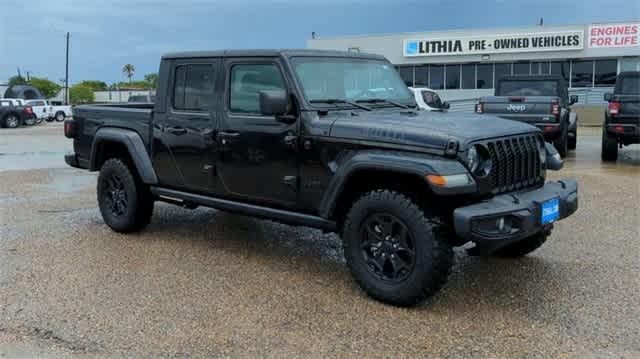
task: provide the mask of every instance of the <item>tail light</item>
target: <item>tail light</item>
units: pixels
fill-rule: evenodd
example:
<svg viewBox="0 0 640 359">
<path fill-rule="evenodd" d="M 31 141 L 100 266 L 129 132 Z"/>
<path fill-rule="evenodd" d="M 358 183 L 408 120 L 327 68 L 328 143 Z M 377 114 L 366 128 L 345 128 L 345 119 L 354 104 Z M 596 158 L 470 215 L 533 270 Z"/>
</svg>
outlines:
<svg viewBox="0 0 640 359">
<path fill-rule="evenodd" d="M 618 115 L 620 111 L 621 105 L 619 102 L 611 101 L 613 102 L 609 102 L 608 107 L 609 114 L 612 116 Z"/>
<path fill-rule="evenodd" d="M 70 138 L 74 138 L 76 134 L 76 124 L 75 120 L 65 120 L 64 123 L 64 133 L 65 137 Z"/>
<path fill-rule="evenodd" d="M 478 113 L 483 113 L 484 111 L 484 103 L 480 102 L 475 106 L 475 112 Z"/>
<path fill-rule="evenodd" d="M 551 114 L 556 117 L 559 117 L 560 113 L 560 107 L 559 102 L 555 101 L 553 101 L 551 105 Z"/>
<path fill-rule="evenodd" d="M 25 107 L 24 108 L 24 112 L 27 114 L 33 114 L 33 110 L 31 106 L 27 106 Z"/>
</svg>

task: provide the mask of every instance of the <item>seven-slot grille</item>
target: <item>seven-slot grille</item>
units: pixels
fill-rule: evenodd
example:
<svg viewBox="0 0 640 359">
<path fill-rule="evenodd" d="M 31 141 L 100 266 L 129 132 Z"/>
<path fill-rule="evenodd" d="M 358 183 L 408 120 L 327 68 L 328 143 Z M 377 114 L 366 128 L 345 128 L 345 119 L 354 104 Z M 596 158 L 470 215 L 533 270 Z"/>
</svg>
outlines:
<svg viewBox="0 0 640 359">
<path fill-rule="evenodd" d="M 540 160 L 538 142 L 542 139 L 535 135 L 527 135 L 525 136 L 514 137 L 489 141 L 485 143 L 492 160 L 493 168 L 490 174 L 493 186 L 493 193 L 501 193 L 536 186 L 544 182 L 545 173 Z"/>
</svg>

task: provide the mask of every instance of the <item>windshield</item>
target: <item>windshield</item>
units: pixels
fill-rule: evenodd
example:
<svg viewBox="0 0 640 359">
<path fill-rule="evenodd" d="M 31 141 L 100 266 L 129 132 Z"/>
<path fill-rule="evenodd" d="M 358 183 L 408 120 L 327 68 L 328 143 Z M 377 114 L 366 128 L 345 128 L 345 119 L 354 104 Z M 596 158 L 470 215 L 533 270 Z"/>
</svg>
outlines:
<svg viewBox="0 0 640 359">
<path fill-rule="evenodd" d="M 302 88 L 304 95 L 308 101 L 320 101 L 330 99 L 339 99 L 349 101 L 354 101 L 374 99 L 390 100 L 406 104 L 413 104 L 413 97 L 393 66 L 384 61 L 357 59 L 299 57 L 292 60 L 298 80 Z"/>
<path fill-rule="evenodd" d="M 550 80 L 546 81 L 516 80 L 506 80 L 500 82 L 496 95 L 499 96 L 558 96 L 558 85 L 557 81 Z"/>
</svg>

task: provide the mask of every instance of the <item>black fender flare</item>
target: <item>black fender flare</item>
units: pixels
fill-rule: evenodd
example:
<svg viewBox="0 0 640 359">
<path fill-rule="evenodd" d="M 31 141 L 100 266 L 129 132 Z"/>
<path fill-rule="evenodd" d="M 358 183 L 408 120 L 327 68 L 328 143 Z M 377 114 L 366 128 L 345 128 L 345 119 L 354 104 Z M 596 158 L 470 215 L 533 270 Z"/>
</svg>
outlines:
<svg viewBox="0 0 640 359">
<path fill-rule="evenodd" d="M 158 180 L 154 168 L 153 170 L 152 162 L 144 142 L 138 133 L 132 130 L 117 128 L 100 128 L 95 135 L 91 151 L 89 170 L 94 171 L 99 170 L 98 165 L 98 150 L 102 142 L 109 141 L 120 143 L 125 146 L 142 180 L 146 184 L 157 184 Z"/>
<path fill-rule="evenodd" d="M 466 167 L 456 159 L 427 154 L 382 150 L 366 150 L 364 151 L 355 151 L 341 159 L 339 164 L 335 162 L 328 164 L 329 168 L 334 172 L 321 201 L 319 208 L 319 215 L 324 218 L 331 218 L 336 207 L 336 203 L 352 176 L 359 171 L 368 170 L 385 171 L 418 176 L 424 180 L 426 186 L 437 194 L 444 194 L 443 189 L 433 186 L 426 180 L 426 176 L 431 174 L 448 175 L 468 173 Z M 476 191 L 475 182 L 473 185 L 456 193 L 472 193 Z"/>
</svg>

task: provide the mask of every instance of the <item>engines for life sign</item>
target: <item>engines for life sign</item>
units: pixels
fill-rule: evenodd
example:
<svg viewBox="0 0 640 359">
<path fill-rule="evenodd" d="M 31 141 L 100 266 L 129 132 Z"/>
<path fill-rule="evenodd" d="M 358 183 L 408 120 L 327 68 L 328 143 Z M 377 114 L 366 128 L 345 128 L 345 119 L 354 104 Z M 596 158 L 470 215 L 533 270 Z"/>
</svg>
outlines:
<svg viewBox="0 0 640 359">
<path fill-rule="evenodd" d="M 589 33 L 588 48 L 607 48 L 630 47 L 636 47 L 640 46 L 640 23 L 623 23 L 619 24 L 609 24 L 591 25 L 589 28 Z"/>
<path fill-rule="evenodd" d="M 545 32 L 522 34 L 502 34 L 479 36 L 471 36 L 425 39 L 412 39 L 404 41 L 404 57 L 428 56 L 506 53 L 550 51 L 579 50 L 584 49 L 583 31 L 565 31 L 563 32 Z"/>
</svg>

